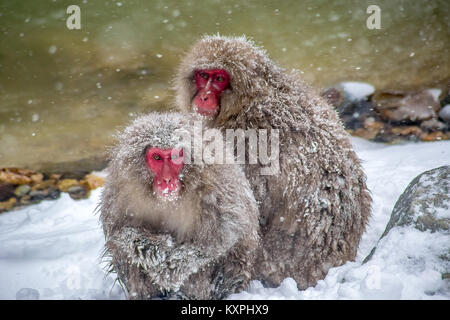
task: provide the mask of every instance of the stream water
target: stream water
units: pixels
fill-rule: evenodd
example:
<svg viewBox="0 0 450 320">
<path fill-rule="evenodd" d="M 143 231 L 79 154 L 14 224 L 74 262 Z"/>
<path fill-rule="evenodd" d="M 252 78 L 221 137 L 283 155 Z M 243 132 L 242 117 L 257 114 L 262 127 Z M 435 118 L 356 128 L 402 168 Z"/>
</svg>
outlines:
<svg viewBox="0 0 450 320">
<path fill-rule="evenodd" d="M 450 76 L 450 6 L 448 1 L 338 1 L 331 3 L 325 0 L 293 1 L 244 0 L 234 1 L 123 0 L 119 1 L 31 1 L 1 0 L 0 5 L 0 167 L 15 166 L 40 170 L 62 163 L 90 166 L 90 159 L 102 159 L 106 145 L 111 143 L 114 132 L 138 114 L 151 110 L 170 108 L 171 101 L 170 82 L 181 55 L 201 34 L 247 35 L 266 48 L 271 57 L 284 67 L 300 69 L 307 81 L 322 87 L 341 81 L 352 80 L 369 82 L 379 89 L 412 89 L 435 86 L 447 82 Z M 81 30 L 70 30 L 66 27 L 67 7 L 75 3 L 81 8 Z M 381 29 L 367 29 L 367 7 L 374 4 L 381 8 Z"/>
</svg>

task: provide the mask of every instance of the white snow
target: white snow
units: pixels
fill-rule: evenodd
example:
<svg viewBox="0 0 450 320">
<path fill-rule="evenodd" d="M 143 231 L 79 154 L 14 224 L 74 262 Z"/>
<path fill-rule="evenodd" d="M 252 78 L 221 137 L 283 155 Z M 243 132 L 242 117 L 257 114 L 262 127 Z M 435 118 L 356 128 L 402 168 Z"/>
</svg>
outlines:
<svg viewBox="0 0 450 320">
<path fill-rule="evenodd" d="M 330 270 L 326 278 L 315 286 L 298 292 L 294 279 L 286 278 L 279 288 L 264 288 L 259 281 L 253 281 L 247 291 L 230 296 L 234 299 L 450 299 L 450 284 L 441 279 L 441 273 L 446 267 L 439 256 L 450 251 L 450 236 L 439 233 L 421 232 L 411 227 L 395 228 L 379 242 L 376 252 L 368 263 L 362 264 L 363 260 L 377 243 L 385 228 L 396 200 L 413 178 L 424 171 L 450 163 L 450 141 L 426 143 L 411 143 L 393 146 L 372 143 L 358 138 L 352 138 L 355 148 L 363 163 L 374 202 L 372 218 L 360 244 L 357 260 Z M 74 201 L 66 194 L 56 201 L 48 201 L 18 210 L 0 214 L 0 299 L 36 298 L 38 293 L 40 299 L 119 299 L 125 298 L 118 284 L 114 284 L 114 276 L 104 273 L 105 264 L 100 262 L 100 254 L 105 240 L 95 210 L 101 190 L 94 191 L 89 199 Z"/>
<path fill-rule="evenodd" d="M 341 82 L 340 85 L 349 96 L 350 100 L 362 100 L 364 99 L 375 92 L 375 87 L 370 84 L 361 82 L 356 82 L 351 81 L 347 82 Z M 359 67 L 356 68 L 359 70 Z"/>
<path fill-rule="evenodd" d="M 433 97 L 436 102 L 439 102 L 440 101 L 439 97 L 442 91 L 441 89 L 432 88 L 427 90 Z"/>
</svg>

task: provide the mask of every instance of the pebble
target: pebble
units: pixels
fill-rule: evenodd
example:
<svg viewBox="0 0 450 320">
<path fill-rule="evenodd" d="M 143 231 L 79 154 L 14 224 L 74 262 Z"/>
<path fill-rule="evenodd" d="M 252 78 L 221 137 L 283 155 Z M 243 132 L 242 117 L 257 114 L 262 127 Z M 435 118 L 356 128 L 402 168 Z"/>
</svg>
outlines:
<svg viewBox="0 0 450 320">
<path fill-rule="evenodd" d="M 34 190 L 29 193 L 30 199 L 32 201 L 40 201 L 46 199 L 46 198 L 48 195 L 48 191 L 38 190 Z"/>
<path fill-rule="evenodd" d="M 18 201 L 14 198 L 11 198 L 7 201 L 0 202 L 0 212 L 6 211 L 11 209 L 17 202 Z"/>
<path fill-rule="evenodd" d="M 19 198 L 27 194 L 31 191 L 31 187 L 28 185 L 19 185 L 15 190 L 14 192 L 15 196 L 19 197 Z"/>
<path fill-rule="evenodd" d="M 70 187 L 67 191 L 72 199 L 77 200 L 84 199 L 88 197 L 89 197 L 89 190 L 85 189 L 85 188 L 78 185 L 79 186 L 74 186 Z"/>
<path fill-rule="evenodd" d="M 436 113 L 439 108 L 439 104 L 435 99 L 432 93 L 427 90 L 416 92 L 386 91 L 376 92 L 372 98 L 375 109 L 384 121 L 399 122 L 419 122 L 436 117 Z"/>
<path fill-rule="evenodd" d="M 446 105 L 439 111 L 439 118 L 440 118 L 448 124 L 450 124 L 450 104 Z"/>
<path fill-rule="evenodd" d="M 420 127 L 425 131 L 442 131 L 447 129 L 447 127 L 446 123 L 444 123 L 438 120 L 433 118 L 433 119 L 428 120 L 421 122 Z"/>
<path fill-rule="evenodd" d="M 89 197 L 90 191 L 102 186 L 105 182 L 105 178 L 96 175 L 92 173 L 85 176 L 81 179 L 61 179 L 62 174 L 51 174 L 50 177 L 44 175 L 44 174 L 25 169 L 11 168 L 0 169 L 0 212 L 8 211 L 19 205 L 29 205 L 38 203 L 43 200 L 54 200 L 60 197 L 61 192 L 67 192 L 74 200 L 83 199 Z"/>
<path fill-rule="evenodd" d="M 58 189 L 63 192 L 68 192 L 69 189 L 74 186 L 79 186 L 79 182 L 75 179 L 62 179 L 64 180 L 60 180 L 57 184 Z"/>
</svg>

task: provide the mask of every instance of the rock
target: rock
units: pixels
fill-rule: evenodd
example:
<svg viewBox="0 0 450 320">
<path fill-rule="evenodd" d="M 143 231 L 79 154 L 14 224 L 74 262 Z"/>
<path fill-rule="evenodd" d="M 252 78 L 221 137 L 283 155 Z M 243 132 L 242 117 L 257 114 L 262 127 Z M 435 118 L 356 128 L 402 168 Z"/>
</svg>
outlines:
<svg viewBox="0 0 450 320">
<path fill-rule="evenodd" d="M 55 180 L 55 181 L 60 179 L 62 176 L 61 174 L 54 174 L 56 173 L 50 175 L 50 180 Z"/>
<path fill-rule="evenodd" d="M 14 185 L 5 183 L 0 183 L 0 201 L 5 201 L 9 199 L 14 196 L 14 192 L 16 187 Z"/>
<path fill-rule="evenodd" d="M 416 136 L 420 136 L 420 135 L 422 132 L 420 128 L 416 126 L 405 126 L 403 127 L 393 127 L 392 129 L 392 133 L 397 135 L 406 136 L 412 135 Z"/>
<path fill-rule="evenodd" d="M 385 230 L 380 239 L 386 236 L 392 228 L 396 227 L 411 226 L 422 231 L 439 232 L 450 235 L 450 166 L 443 166 L 425 172 L 413 179 L 402 194 L 401 194 L 394 207 L 389 221 Z M 364 262 L 369 261 L 376 249 L 375 247 Z"/>
<path fill-rule="evenodd" d="M 31 191 L 31 187 L 28 185 L 20 185 L 15 189 L 14 194 L 19 198 L 27 194 Z"/>
<path fill-rule="evenodd" d="M 34 190 L 29 193 L 31 203 L 32 202 L 37 202 L 46 199 L 48 195 L 48 191 L 46 190 Z"/>
<path fill-rule="evenodd" d="M 18 171 L 14 169 L 9 168 L 5 168 L 0 170 L 0 183 L 12 184 L 14 185 L 25 184 L 29 184 L 33 181 L 32 180 L 31 178 Z"/>
<path fill-rule="evenodd" d="M 15 198 L 11 198 L 7 201 L 0 202 L 0 212 L 6 211 L 11 209 L 17 202 L 17 199 Z"/>
<path fill-rule="evenodd" d="M 450 104 L 450 86 L 448 85 L 447 84 L 447 89 L 442 90 L 442 92 L 439 98 L 440 98 L 440 102 L 442 108 L 443 107 Z"/>
<path fill-rule="evenodd" d="M 20 198 L 20 204 L 25 205 L 32 204 L 33 202 L 32 203 L 30 195 L 26 195 Z M 37 200 L 36 202 L 38 202 Z"/>
<path fill-rule="evenodd" d="M 57 184 L 55 180 L 51 179 L 49 180 L 45 180 L 36 184 L 32 186 L 32 190 L 44 190 L 54 187 L 52 188 L 57 188 Z"/>
<path fill-rule="evenodd" d="M 62 179 L 64 180 L 60 180 L 57 184 L 58 189 L 63 192 L 68 192 L 68 189 L 74 186 L 79 186 L 79 182 L 75 179 Z"/>
<path fill-rule="evenodd" d="M 447 140 L 448 138 L 448 136 L 442 132 L 438 131 L 434 131 L 436 132 L 428 133 L 430 134 L 425 133 L 420 136 L 420 139 L 424 141 L 434 141 Z"/>
<path fill-rule="evenodd" d="M 38 183 L 42 182 L 43 178 L 43 174 L 41 173 L 37 173 L 30 176 L 30 177 L 33 182 L 34 183 Z"/>
<path fill-rule="evenodd" d="M 443 166 L 425 172 L 416 177 L 408 186 L 398 200 L 394 207 L 391 218 L 383 235 L 384 236 L 395 226 L 400 226 L 411 225 L 422 231 L 429 230 L 432 232 L 441 231 L 450 232 L 450 166 Z"/>
<path fill-rule="evenodd" d="M 35 289 L 29 288 L 21 288 L 16 294 L 16 300 L 38 300 L 40 296 L 39 291 Z"/>
<path fill-rule="evenodd" d="M 355 130 L 359 128 L 365 127 L 365 123 L 366 119 L 372 118 L 373 119 L 377 116 L 373 110 L 372 102 L 360 100 L 361 101 L 355 101 L 349 104 L 343 109 L 337 109 L 343 121 L 346 128 Z"/>
<path fill-rule="evenodd" d="M 444 106 L 443 107 L 439 112 L 439 118 L 440 118 L 448 124 L 450 124 L 450 104 L 448 104 Z"/>
<path fill-rule="evenodd" d="M 364 128 L 359 128 L 355 130 L 353 134 L 360 137 L 371 140 L 375 138 L 378 134 L 384 128 L 384 124 L 375 120 L 373 117 L 368 117 L 370 118 L 365 119 L 363 124 Z"/>
<path fill-rule="evenodd" d="M 53 188 L 49 188 L 48 190 L 48 194 L 46 198 L 47 199 L 54 200 L 58 199 L 60 195 L 60 191 L 57 189 Z"/>
<path fill-rule="evenodd" d="M 442 122 L 434 118 L 429 120 L 423 121 L 420 125 L 421 129 L 425 131 L 443 131 L 447 129 L 447 124 Z"/>
<path fill-rule="evenodd" d="M 89 190 L 93 190 L 104 185 L 105 181 L 106 180 L 102 177 L 97 176 L 93 174 L 88 174 L 84 179 L 80 181 L 80 184 Z"/>
<path fill-rule="evenodd" d="M 72 199 L 77 200 L 88 198 L 90 193 L 89 190 L 85 189 L 85 188 L 78 185 L 79 186 L 74 186 L 69 188 L 67 191 Z"/>
<path fill-rule="evenodd" d="M 428 90 L 422 90 L 424 91 L 414 92 L 384 91 L 375 93 L 372 99 L 376 111 L 378 111 L 382 119 L 386 121 L 397 122 L 418 122 L 437 117 L 437 112 L 441 106 L 439 104 L 435 99 L 432 93 Z"/>
</svg>

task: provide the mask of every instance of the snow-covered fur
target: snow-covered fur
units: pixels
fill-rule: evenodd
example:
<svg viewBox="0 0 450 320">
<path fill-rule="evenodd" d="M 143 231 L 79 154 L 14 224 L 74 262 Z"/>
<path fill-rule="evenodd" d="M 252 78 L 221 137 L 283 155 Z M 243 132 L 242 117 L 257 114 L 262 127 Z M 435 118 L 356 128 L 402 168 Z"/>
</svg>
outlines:
<svg viewBox="0 0 450 320">
<path fill-rule="evenodd" d="M 202 299 L 219 299 L 245 288 L 250 278 L 259 238 L 257 206 L 249 185 L 241 168 L 230 165 L 195 165 L 185 164 L 180 174 L 182 185 L 181 193 L 177 199 L 167 200 L 152 193 L 153 172 L 147 169 L 144 156 L 148 147 L 172 148 L 180 146 L 174 138 L 174 132 L 180 129 L 189 131 L 192 119 L 180 114 L 159 114 L 153 113 L 137 119 L 118 136 L 118 144 L 110 150 L 110 162 L 108 168 L 108 177 L 102 195 L 100 206 L 100 217 L 106 238 L 105 255 L 110 257 L 112 268 L 132 299 L 143 299 L 160 297 Z"/>
<path fill-rule="evenodd" d="M 245 171 L 259 206 L 263 245 L 259 253 L 254 277 L 262 280 L 268 285 L 278 285 L 285 277 L 293 277 L 301 288 L 309 287 L 324 277 L 330 268 L 354 259 L 361 236 L 365 229 L 371 211 L 371 198 L 359 160 L 353 150 L 349 137 L 335 111 L 311 88 L 303 82 L 295 71 L 289 72 L 276 65 L 263 50 L 244 37 L 225 37 L 217 35 L 204 37 L 198 41 L 182 60 L 175 81 L 177 105 L 183 111 L 192 112 L 192 99 L 196 93 L 194 73 L 198 69 L 225 69 L 230 75 L 231 87 L 222 93 L 219 114 L 209 122 L 209 126 L 226 129 L 266 129 L 275 128 L 280 130 L 280 175 L 260 176 L 260 165 L 245 165 Z"/>
</svg>

